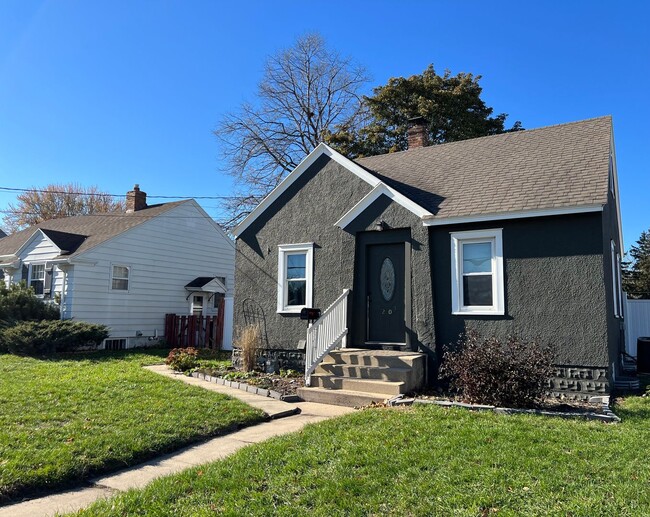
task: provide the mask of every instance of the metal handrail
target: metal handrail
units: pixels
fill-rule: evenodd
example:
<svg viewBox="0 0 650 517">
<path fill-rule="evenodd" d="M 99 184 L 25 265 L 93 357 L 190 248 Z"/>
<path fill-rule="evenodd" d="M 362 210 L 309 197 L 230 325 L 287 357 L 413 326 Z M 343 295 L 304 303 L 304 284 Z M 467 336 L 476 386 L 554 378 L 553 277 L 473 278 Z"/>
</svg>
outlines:
<svg viewBox="0 0 650 517">
<path fill-rule="evenodd" d="M 305 385 L 310 387 L 310 381 L 311 375 L 317 366 L 328 353 L 338 344 L 342 342 L 342 347 L 345 348 L 345 340 L 348 332 L 347 323 L 347 299 L 351 289 L 345 289 L 341 295 L 322 313 L 321 317 L 312 324 L 307 330 L 306 349 L 305 372 Z"/>
</svg>

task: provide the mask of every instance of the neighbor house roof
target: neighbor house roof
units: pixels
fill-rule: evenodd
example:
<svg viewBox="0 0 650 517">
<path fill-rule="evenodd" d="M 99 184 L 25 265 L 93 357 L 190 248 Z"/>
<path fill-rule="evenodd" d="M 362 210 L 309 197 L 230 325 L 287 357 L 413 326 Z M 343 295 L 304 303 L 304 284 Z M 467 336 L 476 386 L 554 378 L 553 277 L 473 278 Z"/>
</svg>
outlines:
<svg viewBox="0 0 650 517">
<path fill-rule="evenodd" d="M 444 219 L 525 211 L 599 206 L 606 205 L 610 162 L 611 117 L 607 116 L 583 121 L 485 137 L 359 159 L 357 163 L 381 178 L 387 184 L 433 213 L 429 219 Z"/>
<path fill-rule="evenodd" d="M 59 247 L 66 258 L 78 255 L 142 223 L 160 215 L 181 204 L 192 201 L 186 200 L 150 206 L 132 213 L 112 213 L 77 216 L 48 220 L 0 239 L 0 256 L 12 255 L 19 251 L 39 229 Z"/>
<path fill-rule="evenodd" d="M 449 224 L 472 221 L 598 211 L 607 203 L 612 133 L 612 117 L 607 116 L 582 121 L 502 134 L 364 158 L 352 161 L 322 143 L 291 172 L 232 232 L 237 237 L 262 213 L 307 169 L 321 156 L 328 156 L 368 183 L 373 190 L 335 224 L 344 226 L 379 196 L 386 195 L 421 218 L 425 224 Z"/>
</svg>

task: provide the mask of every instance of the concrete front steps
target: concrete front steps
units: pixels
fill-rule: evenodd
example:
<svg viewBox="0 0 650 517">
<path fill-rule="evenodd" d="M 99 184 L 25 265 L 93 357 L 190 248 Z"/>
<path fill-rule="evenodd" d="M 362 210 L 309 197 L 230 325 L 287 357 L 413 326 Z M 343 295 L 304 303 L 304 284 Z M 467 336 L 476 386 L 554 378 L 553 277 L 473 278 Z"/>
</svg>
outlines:
<svg viewBox="0 0 650 517">
<path fill-rule="evenodd" d="M 424 354 L 409 352 L 382 350 L 354 349 L 347 348 L 333 351 L 324 359 L 311 376 L 311 387 L 299 388 L 298 395 L 305 401 L 352 407 L 367 405 L 374 402 L 383 402 L 398 395 L 410 392 L 423 386 L 425 381 L 426 358 Z"/>
</svg>

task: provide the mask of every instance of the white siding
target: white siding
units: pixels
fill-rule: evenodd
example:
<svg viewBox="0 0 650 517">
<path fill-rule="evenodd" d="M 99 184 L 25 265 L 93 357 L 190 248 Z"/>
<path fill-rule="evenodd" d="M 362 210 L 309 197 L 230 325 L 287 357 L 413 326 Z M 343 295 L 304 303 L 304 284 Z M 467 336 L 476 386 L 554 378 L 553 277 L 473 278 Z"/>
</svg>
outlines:
<svg viewBox="0 0 650 517">
<path fill-rule="evenodd" d="M 235 245 L 204 216 L 193 201 L 181 205 L 112 239 L 81 255 L 74 267 L 74 277 L 72 307 L 72 315 L 76 319 L 109 325 L 112 338 L 135 338 L 141 331 L 143 338 L 164 334 L 164 317 L 165 313 L 189 314 L 190 304 L 184 286 L 195 278 L 201 276 L 220 276 L 226 278 L 227 298 L 233 297 Z M 129 292 L 111 290 L 111 265 L 130 266 Z M 224 348 L 231 348 L 232 322 L 232 304 L 230 303 L 225 315 Z M 95 262 L 90 265 L 82 262 Z"/>
<path fill-rule="evenodd" d="M 626 342 L 626 352 L 633 357 L 637 357 L 637 339 L 640 337 L 650 336 L 650 300 L 627 300 L 624 311 Z"/>
<path fill-rule="evenodd" d="M 58 257 L 60 253 L 60 249 L 56 246 L 39 231 L 17 257 L 21 260 L 21 265 L 42 264 L 47 264 L 48 261 Z M 52 268 L 53 281 L 52 286 L 52 298 L 54 298 L 54 293 L 61 293 L 63 286 L 64 276 L 62 271 L 55 266 L 50 265 Z M 22 280 L 22 266 L 14 274 L 12 278 L 12 282 L 17 283 Z"/>
</svg>

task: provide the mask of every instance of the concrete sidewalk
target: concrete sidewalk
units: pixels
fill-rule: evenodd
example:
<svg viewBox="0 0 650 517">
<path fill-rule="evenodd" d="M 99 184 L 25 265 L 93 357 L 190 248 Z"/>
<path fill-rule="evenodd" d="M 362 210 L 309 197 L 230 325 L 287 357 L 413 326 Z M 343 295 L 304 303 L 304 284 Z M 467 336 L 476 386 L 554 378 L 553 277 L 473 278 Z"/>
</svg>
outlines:
<svg viewBox="0 0 650 517">
<path fill-rule="evenodd" d="M 174 373 L 165 366 L 146 367 L 152 371 L 181 381 L 237 398 L 267 413 L 273 420 L 197 444 L 133 467 L 91 480 L 89 486 L 23 502 L 0 508 L 0 517 L 27 517 L 50 516 L 60 513 L 74 512 L 87 506 L 97 500 L 131 488 L 140 488 L 157 478 L 208 462 L 224 458 L 245 446 L 261 442 L 273 437 L 298 431 L 307 424 L 324 420 L 352 412 L 351 408 L 306 402 L 292 404 Z"/>
</svg>

